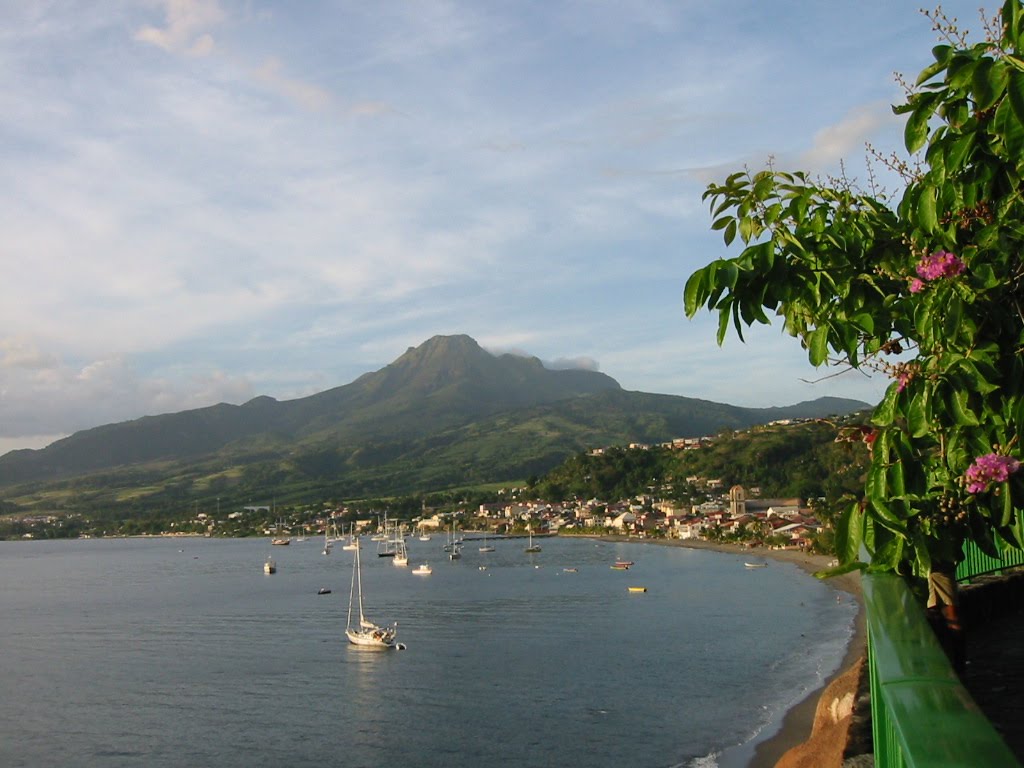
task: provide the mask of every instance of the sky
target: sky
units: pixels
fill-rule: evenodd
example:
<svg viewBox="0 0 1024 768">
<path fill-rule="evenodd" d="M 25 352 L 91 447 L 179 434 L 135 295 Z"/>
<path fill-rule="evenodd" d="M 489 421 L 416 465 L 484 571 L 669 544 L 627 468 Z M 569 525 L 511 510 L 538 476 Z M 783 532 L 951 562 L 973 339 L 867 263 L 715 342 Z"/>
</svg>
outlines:
<svg viewBox="0 0 1024 768">
<path fill-rule="evenodd" d="M 703 189 L 735 171 L 766 167 L 867 179 L 867 143 L 887 153 L 902 151 L 902 121 L 890 108 L 905 95 L 894 73 L 915 79 L 939 38 L 916 1 L 720 0 L 289 0 L 1 0 L 0 5 L 0 451 L 40 447 L 83 428 L 266 395 L 285 401 L 349 383 L 438 334 L 469 334 L 488 350 L 534 355 L 552 367 L 585 367 L 611 375 L 625 388 L 760 408 L 834 395 L 876 402 L 889 382 L 884 376 L 811 368 L 799 344 L 774 324 L 716 344 L 714 316 L 684 317 L 681 292 L 690 273 L 716 258 L 738 255 L 712 229 Z M 976 0 L 942 4 L 978 41 L 984 37 Z"/>
</svg>

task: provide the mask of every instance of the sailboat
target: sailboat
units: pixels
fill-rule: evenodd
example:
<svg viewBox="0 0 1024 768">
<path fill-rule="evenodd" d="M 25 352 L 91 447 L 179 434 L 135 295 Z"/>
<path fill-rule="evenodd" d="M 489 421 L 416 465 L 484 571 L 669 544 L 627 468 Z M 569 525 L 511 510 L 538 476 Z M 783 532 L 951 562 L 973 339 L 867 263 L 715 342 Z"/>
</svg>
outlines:
<svg viewBox="0 0 1024 768">
<path fill-rule="evenodd" d="M 350 533 L 349 542 L 343 546 L 343 550 L 352 551 L 359 548 L 359 540 L 355 531 L 355 524 L 353 521 Z"/>
<path fill-rule="evenodd" d="M 478 548 L 478 551 L 482 553 L 493 552 L 495 551 L 495 547 L 488 544 L 487 539 L 486 531 L 485 529 L 484 540 L 484 544 Z"/>
<path fill-rule="evenodd" d="M 534 553 L 542 551 L 540 545 L 534 545 L 532 541 L 532 526 L 528 527 L 529 535 L 529 541 L 528 546 L 525 550 L 525 552 L 530 553 Z"/>
<path fill-rule="evenodd" d="M 452 526 L 449 533 L 449 541 L 444 548 L 449 554 L 449 560 L 461 559 L 461 540 L 456 540 L 454 536 L 454 530 Z"/>
<path fill-rule="evenodd" d="M 399 527 L 397 536 L 394 541 L 395 551 L 393 561 L 393 565 L 403 567 L 408 565 L 408 553 L 401 527 Z"/>
<path fill-rule="evenodd" d="M 365 647 L 385 649 L 401 647 L 401 643 L 396 645 L 397 623 L 387 626 L 379 626 L 366 618 L 364 613 L 361 580 L 360 548 L 354 551 L 352 582 L 350 592 L 346 631 L 346 636 L 351 644 Z"/>
<path fill-rule="evenodd" d="M 272 539 L 270 544 L 280 546 L 290 544 L 290 538 L 286 536 L 281 538 L 280 531 L 282 524 L 282 520 L 279 518 L 277 522 L 276 531 L 277 529 L 277 536 Z"/>
<path fill-rule="evenodd" d="M 395 525 L 392 523 L 389 524 L 385 516 L 385 526 L 383 538 L 378 540 L 378 549 L 377 553 L 378 557 L 394 557 L 396 553 L 395 545 L 396 543 Z"/>
</svg>

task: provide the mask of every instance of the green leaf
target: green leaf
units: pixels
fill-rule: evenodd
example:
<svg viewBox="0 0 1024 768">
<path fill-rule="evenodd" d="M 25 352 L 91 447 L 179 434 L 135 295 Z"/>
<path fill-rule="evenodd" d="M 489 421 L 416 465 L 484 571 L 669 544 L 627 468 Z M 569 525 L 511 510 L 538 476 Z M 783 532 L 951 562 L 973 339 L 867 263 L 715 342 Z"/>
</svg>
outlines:
<svg viewBox="0 0 1024 768">
<path fill-rule="evenodd" d="M 704 269 L 700 269 L 692 274 L 685 284 L 684 293 L 684 310 L 686 315 L 692 318 L 702 306 L 707 297 L 706 276 Z"/>
<path fill-rule="evenodd" d="M 717 342 L 720 347 L 723 343 L 728 329 L 729 316 L 730 318 L 729 308 L 726 301 L 719 309 L 719 324 L 717 334 Z"/>
<path fill-rule="evenodd" d="M 854 503 L 841 514 L 836 521 L 835 530 L 835 540 L 836 552 L 840 563 L 849 563 L 857 560 L 862 541 L 863 512 L 859 501 Z"/>
<path fill-rule="evenodd" d="M 872 559 L 871 565 L 873 570 L 884 570 L 888 571 L 895 570 L 901 561 L 904 544 L 904 539 L 901 537 L 892 537 L 876 550 Z"/>
<path fill-rule="evenodd" d="M 916 575 L 925 576 L 931 572 L 932 564 L 932 559 L 925 542 L 922 537 L 915 537 L 913 543 L 915 556 L 914 563 L 914 570 Z"/>
<path fill-rule="evenodd" d="M 731 261 L 725 261 L 720 267 L 717 274 L 718 281 L 718 285 L 727 288 L 731 290 L 735 288 L 739 272 L 735 263 Z"/>
<path fill-rule="evenodd" d="M 978 426 L 979 424 L 977 417 L 969 407 L 969 393 L 961 389 L 954 389 L 950 394 L 948 400 L 950 411 L 956 423 L 962 426 Z"/>
<path fill-rule="evenodd" d="M 865 563 L 859 562 L 851 562 L 843 565 L 814 572 L 813 575 L 817 578 L 822 580 L 846 574 L 855 571 L 859 571 L 863 572 L 867 567 Z"/>
<path fill-rule="evenodd" d="M 1002 140 L 1005 149 L 1003 154 L 1017 164 L 1019 169 L 1022 160 L 1020 156 L 1024 149 L 1024 125 L 1017 116 L 1009 100 L 1004 100 L 998 107 L 993 121 L 994 131 Z"/>
<path fill-rule="evenodd" d="M 920 192 L 917 211 L 918 217 L 918 224 L 923 231 L 930 233 L 935 229 L 937 223 L 936 210 L 937 190 L 933 187 L 929 185 L 923 187 Z"/>
<path fill-rule="evenodd" d="M 809 358 L 812 365 L 817 367 L 823 364 L 827 359 L 828 345 L 828 326 L 820 326 L 810 333 L 808 340 Z"/>
<path fill-rule="evenodd" d="M 972 79 L 974 69 L 977 65 L 978 59 L 969 52 L 963 51 L 957 51 L 951 58 L 948 68 L 947 77 L 947 81 L 950 88 L 957 90 L 964 88 Z"/>
<path fill-rule="evenodd" d="M 1019 123 L 1024 123 L 1024 72 L 1015 70 L 1010 73 L 1007 85 L 1007 91 L 1008 99 L 1015 117 Z"/>
<path fill-rule="evenodd" d="M 951 175 L 956 174 L 964 165 L 971 152 L 975 145 L 975 134 L 971 132 L 962 135 L 955 139 L 951 145 L 947 147 L 947 155 L 945 161 L 946 171 Z"/>
<path fill-rule="evenodd" d="M 978 110 L 986 110 L 992 107 L 1003 94 L 1008 80 L 1008 71 L 1005 65 L 990 58 L 980 58 L 972 76 L 972 83 L 976 105 Z"/>
<path fill-rule="evenodd" d="M 926 385 L 919 388 L 910 402 L 907 414 L 908 424 L 912 437 L 917 438 L 925 436 L 932 429 L 932 420 L 930 396 L 930 387 Z"/>
<path fill-rule="evenodd" d="M 723 237 L 726 246 L 731 245 L 735 239 L 737 232 L 737 225 L 735 219 L 732 219 L 729 223 L 725 230 Z"/>
<path fill-rule="evenodd" d="M 859 313 L 852 318 L 851 321 L 855 326 L 868 335 L 872 335 L 874 332 L 874 319 L 869 313 Z"/>
<path fill-rule="evenodd" d="M 902 497 L 906 493 L 906 489 L 903 463 L 898 458 L 890 464 L 887 470 L 887 482 L 889 493 L 892 498 Z"/>
<path fill-rule="evenodd" d="M 919 86 L 946 68 L 953 49 L 948 45 L 940 45 L 935 47 L 931 50 L 936 61 L 921 72 L 918 77 L 916 83 Z"/>
<path fill-rule="evenodd" d="M 899 396 L 898 385 L 894 382 L 887 390 L 883 399 L 875 409 L 872 415 L 871 422 L 877 426 L 884 427 L 892 424 L 895 417 L 897 402 Z"/>
<path fill-rule="evenodd" d="M 917 152 L 925 144 L 928 134 L 928 122 L 933 112 L 929 103 L 923 108 L 919 105 L 911 114 L 906 124 L 904 134 L 905 145 L 909 153 Z"/>
<path fill-rule="evenodd" d="M 943 318 L 943 330 L 948 339 L 955 340 L 959 332 L 963 317 L 963 301 L 953 293 L 950 297 L 946 307 L 946 312 Z"/>
</svg>

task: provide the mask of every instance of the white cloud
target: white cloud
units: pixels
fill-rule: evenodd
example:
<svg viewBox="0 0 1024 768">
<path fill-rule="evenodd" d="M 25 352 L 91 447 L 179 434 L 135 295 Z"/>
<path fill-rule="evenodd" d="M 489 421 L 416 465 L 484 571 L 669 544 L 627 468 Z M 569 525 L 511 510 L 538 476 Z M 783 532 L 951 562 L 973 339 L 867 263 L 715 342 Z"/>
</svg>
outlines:
<svg viewBox="0 0 1024 768">
<path fill-rule="evenodd" d="M 882 101 L 864 105 L 859 105 L 850 111 L 839 123 L 824 128 L 815 133 L 812 147 L 801 155 L 798 163 L 799 167 L 817 171 L 833 169 L 842 160 L 862 160 L 866 154 L 865 146 L 883 127 L 892 128 L 901 124 L 893 115 L 890 103 Z"/>
<path fill-rule="evenodd" d="M 435 0 L 413 4 L 311 3 L 284 10 L 233 0 L 146 0 L 141 4 L 0 3 L 0 240 L 5 268 L 0 287 L 0 327 L 13 336 L 0 344 L 0 437 L 64 434 L 83 425 L 260 394 L 291 396 L 346 383 L 437 333 L 469 333 L 488 349 L 520 349 L 543 359 L 595 360 L 628 388 L 773 403 L 803 392 L 801 352 L 778 334 L 755 345 L 715 347 L 713 324 L 683 320 L 678 296 L 690 270 L 725 252 L 700 196 L 706 182 L 774 157 L 830 173 L 839 157 L 859 157 L 866 139 L 899 135 L 888 113 L 893 65 L 927 59 L 932 35 L 913 9 L 867 0 L 852 17 L 824 5 L 743 3 L 727 17 L 711 4 L 647 0 L 624 7 L 571 1 L 501 5 Z M 770 377 L 746 375 L 752 365 L 784 372 Z M 784 33 L 763 35 L 769 14 Z"/>
<path fill-rule="evenodd" d="M 288 76 L 283 71 L 282 61 L 275 57 L 268 57 L 254 72 L 255 78 L 277 92 L 289 98 L 306 109 L 321 110 L 331 102 L 330 95 L 323 89 Z"/>
<path fill-rule="evenodd" d="M 208 55 L 213 49 L 215 44 L 211 35 L 204 30 L 223 21 L 224 17 L 217 0 L 164 0 L 165 22 L 164 27 L 144 26 L 136 32 L 135 39 L 155 45 L 169 52 L 200 56 Z"/>
<path fill-rule="evenodd" d="M 34 351 L 31 341 L 5 339 L 0 346 L 6 352 L 13 348 L 21 351 L 21 357 L 6 354 L 0 362 L 0 422 L 3 426 L 2 436 L 10 439 L 22 438 L 29 443 L 103 424 L 131 419 L 141 415 L 180 411 L 224 402 L 241 403 L 254 395 L 250 383 L 243 378 L 215 370 L 177 380 L 140 376 L 131 364 L 122 359 L 95 360 L 78 366 Z M 24 364 L 26 357 L 34 360 L 32 365 Z"/>
</svg>

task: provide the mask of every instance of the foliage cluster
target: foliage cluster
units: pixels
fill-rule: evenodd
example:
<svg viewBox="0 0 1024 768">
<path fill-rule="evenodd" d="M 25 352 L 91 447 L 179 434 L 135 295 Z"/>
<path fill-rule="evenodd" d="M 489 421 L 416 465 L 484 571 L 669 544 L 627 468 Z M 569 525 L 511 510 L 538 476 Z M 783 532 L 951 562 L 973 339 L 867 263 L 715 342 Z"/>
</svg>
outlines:
<svg viewBox="0 0 1024 768">
<path fill-rule="evenodd" d="M 714 221 L 728 245 L 738 238 L 744 248 L 737 257 L 717 260 L 693 274 L 685 286 L 685 311 L 692 317 L 702 306 L 719 313 L 719 342 L 732 326 L 742 339 L 743 327 L 781 317 L 786 330 L 801 341 L 813 365 L 831 364 L 884 371 L 893 380 L 872 415 L 873 431 L 861 435 L 871 448 L 871 462 L 862 491 L 847 507 L 837 527 L 837 545 L 845 568 L 859 567 L 860 546 L 867 546 L 873 568 L 928 574 L 937 563 L 957 563 L 967 539 L 993 554 L 999 542 L 1024 546 L 1024 473 L 1018 472 L 1024 414 L 1024 258 L 1024 11 L 1019 0 L 1007 0 L 984 42 L 969 45 L 952 23 L 939 24 L 946 37 L 895 112 L 906 115 L 905 144 L 913 159 L 885 161 L 904 176 L 905 188 L 894 206 L 881 193 L 865 194 L 843 179 L 816 182 L 807 174 L 768 170 L 737 173 L 706 190 Z M 979 485 L 979 466 L 1003 468 Z"/>
</svg>

